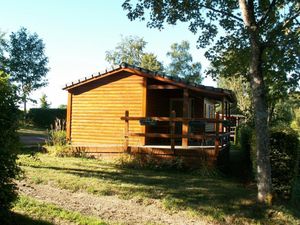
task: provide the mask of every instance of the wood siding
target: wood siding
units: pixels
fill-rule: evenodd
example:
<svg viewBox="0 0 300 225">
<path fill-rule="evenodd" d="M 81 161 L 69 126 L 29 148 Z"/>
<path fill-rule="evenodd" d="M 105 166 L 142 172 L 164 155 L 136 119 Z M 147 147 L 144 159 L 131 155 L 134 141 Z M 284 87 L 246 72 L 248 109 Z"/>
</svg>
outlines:
<svg viewBox="0 0 300 225">
<path fill-rule="evenodd" d="M 143 103 L 145 96 L 145 82 L 143 77 L 124 72 L 103 78 L 86 85 L 82 86 L 69 90 L 72 92 L 71 137 L 72 144 L 77 145 L 124 145 L 124 133 L 125 123 L 119 118 L 124 116 L 125 111 L 128 110 L 131 116 L 145 116 L 145 103 Z M 138 121 L 130 121 L 130 132 L 142 132 L 143 128 Z M 143 144 L 143 138 L 137 137 L 130 139 L 130 145 L 139 145 Z"/>
</svg>

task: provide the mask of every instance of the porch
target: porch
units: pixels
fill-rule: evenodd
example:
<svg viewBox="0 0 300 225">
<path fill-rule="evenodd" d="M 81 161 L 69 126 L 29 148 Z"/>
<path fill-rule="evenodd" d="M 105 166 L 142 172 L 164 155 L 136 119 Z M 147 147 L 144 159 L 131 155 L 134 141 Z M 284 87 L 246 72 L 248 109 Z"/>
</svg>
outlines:
<svg viewBox="0 0 300 225">
<path fill-rule="evenodd" d="M 216 118 L 192 118 L 176 117 L 176 111 L 171 111 L 171 117 L 132 117 L 129 115 L 129 111 L 126 111 L 124 116 L 120 119 L 124 121 L 124 152 L 135 154 L 150 154 L 159 157 L 169 158 L 172 157 L 182 157 L 186 161 L 190 162 L 191 160 L 195 160 L 199 162 L 199 158 L 205 159 L 206 161 L 214 163 L 218 158 L 221 152 L 226 152 L 229 150 L 230 138 L 230 127 L 223 124 L 224 120 L 220 119 L 219 113 L 216 113 Z M 143 132 L 139 133 L 130 131 L 130 122 L 134 121 L 139 121 L 140 126 L 144 126 L 145 131 L 150 130 L 146 128 L 156 126 L 161 122 L 167 122 L 169 129 L 169 133 L 154 132 Z M 151 138 L 166 139 L 170 144 L 168 145 L 155 144 L 149 145 L 129 145 L 130 139 L 134 137 L 141 137 L 145 140 Z M 202 127 L 208 124 L 211 124 L 215 131 L 206 132 L 201 129 L 195 129 L 195 127 L 200 126 Z M 177 125 L 182 126 L 182 133 L 175 132 Z M 183 144 L 178 145 L 179 141 Z"/>
</svg>

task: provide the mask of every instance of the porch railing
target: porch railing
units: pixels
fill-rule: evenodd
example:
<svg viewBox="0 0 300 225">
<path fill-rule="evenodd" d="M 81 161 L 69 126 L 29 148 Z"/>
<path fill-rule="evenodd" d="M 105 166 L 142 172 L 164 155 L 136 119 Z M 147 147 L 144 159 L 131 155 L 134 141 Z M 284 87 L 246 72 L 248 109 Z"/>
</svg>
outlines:
<svg viewBox="0 0 300 225">
<path fill-rule="evenodd" d="M 223 125 L 223 121 L 226 121 L 220 119 L 219 113 L 216 113 L 216 118 L 192 118 L 176 117 L 175 111 L 172 111 L 170 117 L 143 117 L 129 116 L 129 111 L 125 111 L 125 115 L 120 119 L 125 121 L 125 128 L 124 139 L 125 137 L 124 146 L 124 150 L 128 150 L 129 144 L 129 137 L 140 137 L 161 138 L 170 139 L 170 146 L 171 150 L 175 151 L 175 139 L 182 139 L 182 147 L 188 148 L 188 140 L 191 139 L 204 142 L 209 139 L 214 141 L 214 147 L 216 156 L 222 148 L 226 146 L 230 141 L 230 129 L 227 125 Z M 169 122 L 169 133 L 147 133 L 146 128 L 144 133 L 142 132 L 130 132 L 129 121 L 148 121 L 150 126 L 151 121 L 162 122 Z M 201 122 L 205 124 L 214 124 L 214 131 L 209 133 L 205 133 L 205 126 L 204 128 L 204 132 L 196 134 L 189 132 L 190 122 Z M 182 134 L 176 134 L 175 132 L 176 122 L 182 122 Z M 147 122 L 143 125 L 147 126 Z"/>
</svg>

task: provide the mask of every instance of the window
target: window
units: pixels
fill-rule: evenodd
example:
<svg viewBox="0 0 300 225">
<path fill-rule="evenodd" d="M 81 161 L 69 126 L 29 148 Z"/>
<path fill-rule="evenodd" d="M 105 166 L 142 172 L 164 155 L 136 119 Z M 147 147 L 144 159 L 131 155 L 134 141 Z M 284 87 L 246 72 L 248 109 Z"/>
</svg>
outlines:
<svg viewBox="0 0 300 225">
<path fill-rule="evenodd" d="M 204 105 L 204 112 L 205 118 L 215 118 L 215 108 L 214 104 L 209 102 L 205 101 L 206 103 Z"/>
</svg>

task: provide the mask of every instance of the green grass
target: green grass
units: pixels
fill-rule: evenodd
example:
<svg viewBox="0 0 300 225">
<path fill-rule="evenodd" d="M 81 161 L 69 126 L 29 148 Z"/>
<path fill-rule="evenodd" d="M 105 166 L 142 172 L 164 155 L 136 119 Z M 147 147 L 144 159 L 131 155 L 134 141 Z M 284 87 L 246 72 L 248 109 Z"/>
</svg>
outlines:
<svg viewBox="0 0 300 225">
<path fill-rule="evenodd" d="M 183 210 L 187 210 L 194 216 L 200 216 L 205 220 L 218 222 L 224 224 L 300 224 L 300 214 L 298 209 L 284 205 L 275 205 L 270 208 L 263 207 L 256 203 L 256 188 L 254 184 L 245 186 L 235 180 L 220 176 L 208 177 L 189 172 L 136 169 L 130 169 L 122 168 L 115 163 L 97 160 L 78 158 L 58 158 L 45 154 L 37 153 L 34 157 L 26 154 L 20 155 L 18 162 L 24 171 L 28 182 L 49 184 L 57 187 L 74 191 L 80 190 L 97 195 L 117 195 L 122 198 L 127 199 L 136 198 L 143 202 L 147 203 L 150 199 L 158 199 L 166 210 L 178 211 Z"/>
<path fill-rule="evenodd" d="M 14 220 L 15 224 L 22 225 L 38 224 L 45 225 L 54 224 L 53 222 L 58 220 L 64 222 L 64 224 L 69 224 L 70 222 L 74 224 L 83 225 L 105 225 L 105 223 L 98 218 L 83 215 L 77 212 L 65 210 L 53 204 L 41 202 L 29 197 L 21 195 L 15 204 L 13 210 L 16 214 L 15 213 Z M 29 215 L 33 218 L 29 219 L 27 216 L 19 216 L 25 214 Z"/>
</svg>

